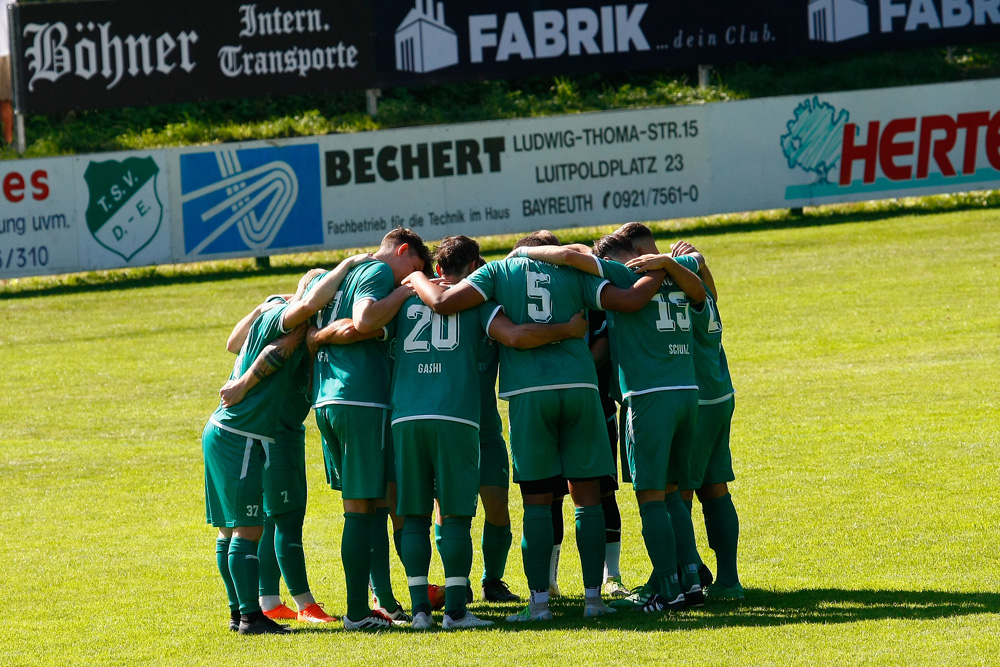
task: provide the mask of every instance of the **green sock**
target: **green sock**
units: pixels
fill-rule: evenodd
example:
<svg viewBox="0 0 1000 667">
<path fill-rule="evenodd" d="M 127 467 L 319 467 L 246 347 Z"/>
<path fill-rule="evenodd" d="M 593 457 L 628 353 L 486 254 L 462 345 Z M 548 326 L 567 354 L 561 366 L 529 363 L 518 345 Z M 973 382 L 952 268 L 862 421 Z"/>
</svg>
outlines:
<svg viewBox="0 0 1000 667">
<path fill-rule="evenodd" d="M 686 509 L 689 519 L 692 515 L 693 509 L 693 499 L 686 499 L 682 498 L 682 501 Z M 696 552 L 698 555 L 698 559 L 697 563 L 700 568 L 704 564 L 699 551 L 698 553 L 696 548 Z"/>
<path fill-rule="evenodd" d="M 394 596 L 391 581 L 389 557 L 389 541 L 386 526 L 389 515 L 389 507 L 380 507 L 375 509 L 372 527 L 371 550 L 371 566 L 370 579 L 373 591 L 380 606 L 393 613 L 399 606 Z"/>
<path fill-rule="evenodd" d="M 399 558 L 402 563 L 402 529 L 397 530 L 393 529 L 393 542 L 394 548 L 398 558 Z"/>
<path fill-rule="evenodd" d="M 642 526 L 642 536 L 659 584 L 658 591 L 672 601 L 681 593 L 677 574 L 676 547 L 671 520 L 664 501 L 652 501 L 638 505 Z"/>
<path fill-rule="evenodd" d="M 452 516 L 443 518 L 440 552 L 445 573 L 445 610 L 455 621 L 466 608 L 466 601 L 468 578 L 472 565 L 473 551 L 471 535 L 471 517 Z"/>
<path fill-rule="evenodd" d="M 603 579 L 606 538 L 605 518 L 602 506 L 598 504 L 593 506 L 575 508 L 575 521 L 577 547 L 580 555 L 584 587 L 593 589 L 601 586 Z"/>
<path fill-rule="evenodd" d="M 434 535 L 435 549 L 440 556 L 442 533 L 442 526 L 435 522 L 433 525 L 434 531 Z"/>
<path fill-rule="evenodd" d="M 259 583 L 257 549 L 257 543 L 247 539 L 236 537 L 232 537 L 228 554 L 230 571 L 239 602 L 239 611 L 243 614 L 249 614 L 260 610 L 258 598 L 258 587 Z"/>
<path fill-rule="evenodd" d="M 263 534 L 257 546 L 258 568 L 259 585 L 258 590 L 260 596 L 280 596 L 280 579 L 281 575 L 275 549 L 275 524 L 271 517 L 265 517 Z"/>
<path fill-rule="evenodd" d="M 305 564 L 302 532 L 305 514 L 305 508 L 274 516 L 275 527 L 274 548 L 281 573 L 289 592 L 293 597 L 310 591 Z"/>
<path fill-rule="evenodd" d="M 219 572 L 222 577 L 228 600 L 230 610 L 235 612 L 239 610 L 239 601 L 235 587 L 229 567 L 229 560 L 228 553 L 230 548 L 231 538 L 220 538 L 216 539 L 216 559 Z"/>
<path fill-rule="evenodd" d="M 368 581 L 371 568 L 371 542 L 374 519 L 373 514 L 345 512 L 345 517 L 341 547 L 341 557 L 345 575 L 345 584 L 347 599 L 347 617 L 353 621 L 359 621 L 372 613 L 368 603 Z"/>
<path fill-rule="evenodd" d="M 484 569 L 482 580 L 503 579 L 509 551 L 512 541 L 512 536 L 510 524 L 503 526 L 497 526 L 485 520 L 482 538 L 482 546 Z"/>
<path fill-rule="evenodd" d="M 524 571 L 530 589 L 534 591 L 547 591 L 549 586 L 549 568 L 554 541 L 551 509 L 550 505 L 525 505 L 524 510 L 521 548 Z"/>
<path fill-rule="evenodd" d="M 700 562 L 690 512 L 685 506 L 678 491 L 666 495 L 666 505 L 671 521 L 676 542 L 677 554 L 677 561 L 681 569 L 681 583 L 684 590 L 689 590 L 692 586 L 700 583 L 698 575 L 698 566 Z"/>
<path fill-rule="evenodd" d="M 430 603 L 428 595 L 428 575 L 432 552 L 429 533 L 431 522 L 431 517 L 409 516 L 404 519 L 403 529 L 399 531 L 401 555 L 408 581 L 413 613 L 419 611 L 430 610 Z"/>
<path fill-rule="evenodd" d="M 739 533 L 739 520 L 731 495 L 728 493 L 720 497 L 705 501 L 702 506 L 709 545 L 716 555 L 717 565 L 716 582 L 723 586 L 734 586 L 740 583 L 737 571 L 737 556 Z"/>
</svg>

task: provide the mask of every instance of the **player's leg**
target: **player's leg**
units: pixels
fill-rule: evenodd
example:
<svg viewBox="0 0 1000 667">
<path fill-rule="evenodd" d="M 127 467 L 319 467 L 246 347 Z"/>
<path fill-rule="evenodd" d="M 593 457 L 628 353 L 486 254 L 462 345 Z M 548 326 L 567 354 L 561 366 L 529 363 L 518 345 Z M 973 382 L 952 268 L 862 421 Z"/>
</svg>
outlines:
<svg viewBox="0 0 1000 667">
<path fill-rule="evenodd" d="M 343 617 L 345 629 L 357 629 L 392 626 L 392 621 L 371 610 L 368 603 L 368 586 L 371 569 L 371 550 L 375 505 L 386 493 L 385 433 L 388 425 L 384 409 L 334 404 L 322 407 L 316 411 L 318 425 L 327 448 L 326 457 L 335 467 L 333 479 L 339 480 L 342 491 L 345 518 L 341 546 L 341 557 L 344 570 L 348 613 Z"/>
<path fill-rule="evenodd" d="M 241 634 L 288 633 L 287 628 L 278 625 L 264 616 L 260 609 L 258 598 L 257 544 L 263 531 L 262 475 L 265 457 L 263 445 L 260 441 L 227 432 L 209 423 L 203 433 L 203 448 L 205 467 L 207 516 L 214 525 L 222 529 L 216 545 L 217 563 L 229 597 L 234 591 L 240 615 L 238 630 Z M 221 562 L 223 555 L 220 551 L 228 537 L 228 548 L 225 555 L 229 578 Z M 231 614 L 231 627 L 235 617 Z"/>
<path fill-rule="evenodd" d="M 512 539 L 509 509 L 509 492 L 510 474 L 507 448 L 501 434 L 497 433 L 491 437 L 480 432 L 479 494 L 485 515 L 482 543 L 484 570 L 481 580 L 483 600 L 495 602 L 517 602 L 521 599 L 511 592 L 503 580 Z"/>
<path fill-rule="evenodd" d="M 677 559 L 680 572 L 681 586 L 687 606 L 700 606 L 704 604 L 704 595 L 699 574 L 701 559 L 698 553 L 690 511 L 681 498 L 679 488 L 693 488 L 691 470 L 692 454 L 698 410 L 697 390 L 658 392 L 665 394 L 660 400 L 673 408 L 670 412 L 674 429 L 670 449 L 666 494 L 667 509 L 670 515 L 677 546 Z"/>
<path fill-rule="evenodd" d="M 296 614 L 283 604 L 280 597 L 280 585 L 281 575 L 275 550 L 275 522 L 265 514 L 263 532 L 258 544 L 257 554 L 258 562 L 258 596 L 260 607 L 267 617 L 275 620 L 296 618 Z M 267 504 L 265 491 L 265 510 Z M 265 469 L 265 478 L 269 472 Z"/>
<path fill-rule="evenodd" d="M 443 517 L 441 546 L 440 551 L 445 573 L 445 612 L 443 628 L 450 629 L 482 627 L 493 623 L 475 617 L 466 609 L 468 578 L 471 570 L 473 551 L 471 532 L 471 521 L 476 512 L 477 498 L 479 487 L 479 441 L 477 428 L 473 425 L 446 421 L 438 422 L 424 421 L 424 427 L 430 431 L 424 441 L 434 444 L 429 448 L 434 460 L 435 484 Z"/>
<path fill-rule="evenodd" d="M 709 590 L 709 597 L 717 599 L 742 599 L 743 590 L 738 577 L 737 560 L 739 533 L 739 519 L 727 483 L 734 480 L 730 444 L 730 427 L 735 405 L 732 399 L 724 403 L 713 406 L 701 406 L 701 410 L 711 408 L 710 414 L 713 421 L 720 424 L 713 443 L 704 479 L 697 493 L 702 505 L 709 545 L 716 555 L 717 565 L 717 580 Z"/>
<path fill-rule="evenodd" d="M 651 611 L 684 607 L 684 600 L 677 572 L 676 545 L 671 519 L 665 500 L 665 494 L 670 443 L 672 439 L 672 418 L 669 401 L 664 402 L 662 395 L 672 392 L 655 392 L 627 398 L 625 432 L 627 453 L 639 510 L 644 544 L 653 568 L 653 574 L 649 583 L 651 590 L 641 587 L 628 599 L 622 601 L 622 605 L 630 604 Z"/>
<path fill-rule="evenodd" d="M 510 442 L 515 481 L 519 484 L 523 506 L 522 541 L 522 561 L 530 593 L 528 606 L 521 613 L 508 617 L 508 621 L 551 620 L 552 616 L 548 608 L 549 566 L 553 543 L 553 528 L 551 508 L 553 483 L 562 476 L 558 448 L 557 420 L 552 417 L 558 415 L 559 398 L 555 391 L 540 391 L 513 396 L 510 400 Z"/>
<path fill-rule="evenodd" d="M 431 459 L 422 439 L 424 432 L 420 429 L 421 421 L 407 421 L 392 425 L 395 454 L 395 462 L 397 485 L 397 512 L 404 517 L 401 539 L 401 558 L 406 573 L 413 617 L 411 625 L 414 629 L 427 629 L 433 627 L 432 605 L 428 593 L 428 576 L 432 552 L 429 533 L 431 524 L 430 511 L 434 504 L 434 471 Z"/>
<path fill-rule="evenodd" d="M 565 497 L 569 494 L 569 488 L 566 480 L 562 480 L 555 485 L 553 492 L 553 498 L 550 506 L 551 510 L 553 529 L 553 545 L 550 558 L 549 569 L 549 592 L 550 598 L 558 598 L 561 594 L 558 583 L 558 579 L 561 549 L 565 534 L 565 526 L 563 510 Z"/>
<path fill-rule="evenodd" d="M 559 452 L 563 473 L 569 482 L 569 489 L 575 505 L 576 542 L 581 561 L 585 598 L 584 616 L 589 617 L 612 613 L 612 609 L 604 605 L 601 598 L 606 546 L 606 524 L 601 499 L 600 478 L 614 474 L 614 462 L 608 446 L 605 421 L 597 392 L 590 389 L 565 389 L 559 391 L 561 399 L 559 438 Z"/>
<path fill-rule="evenodd" d="M 614 414 L 606 418 L 608 438 L 615 468 L 615 474 L 601 478 L 601 503 L 605 515 L 606 537 L 603 594 L 616 598 L 625 598 L 631 593 L 622 583 L 620 567 L 622 520 L 616 496 L 618 485 L 617 473 L 618 467 L 618 425 Z"/>
<path fill-rule="evenodd" d="M 391 426 L 386 433 L 386 455 L 390 463 L 388 470 L 386 499 L 376 502 L 372 541 L 372 569 L 370 575 L 370 583 L 375 600 L 375 606 L 396 622 L 409 622 L 410 618 L 397 600 L 392 589 L 389 540 L 386 528 L 387 521 L 390 522 L 394 546 L 401 540 L 403 520 L 395 511 L 397 489 L 395 467 L 392 463 L 393 459 L 393 440 Z M 398 556 L 399 546 L 394 547 Z"/>
</svg>

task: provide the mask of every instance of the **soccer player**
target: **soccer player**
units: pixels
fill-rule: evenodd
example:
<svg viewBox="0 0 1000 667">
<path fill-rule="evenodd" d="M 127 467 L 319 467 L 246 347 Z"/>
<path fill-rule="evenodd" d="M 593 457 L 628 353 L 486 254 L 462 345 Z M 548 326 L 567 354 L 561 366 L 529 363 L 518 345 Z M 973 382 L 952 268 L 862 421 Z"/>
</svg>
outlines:
<svg viewBox="0 0 1000 667">
<path fill-rule="evenodd" d="M 394 622 L 407 622 L 409 618 L 393 598 L 394 609 L 370 610 L 367 593 L 370 574 L 382 576 L 388 585 L 388 545 L 383 514 L 376 514 L 376 505 L 385 505 L 392 476 L 392 450 L 388 419 L 390 404 L 390 362 L 387 342 L 388 328 L 382 340 L 374 338 L 345 345 L 322 344 L 325 326 L 348 317 L 359 334 L 372 334 L 390 325 L 403 302 L 413 293 L 409 287 L 399 287 L 401 280 L 413 272 L 430 271 L 430 256 L 421 238 L 410 229 L 398 228 L 386 234 L 372 262 L 358 267 L 348 275 L 333 301 L 319 315 L 313 341 L 320 342 L 314 367 L 313 384 L 313 406 L 325 446 L 324 452 L 332 487 L 341 486 L 345 515 L 341 552 L 345 574 L 348 609 L 343 621 L 346 630 L 390 628 Z M 376 531 L 385 543 L 384 572 L 373 572 L 373 535 Z M 386 603 L 385 596 L 379 594 L 379 602 Z"/>
<path fill-rule="evenodd" d="M 435 493 L 443 516 L 440 551 L 446 574 L 444 629 L 491 626 L 466 610 L 466 586 L 472 560 L 471 519 L 476 510 L 476 497 L 480 489 L 480 409 L 484 399 L 480 391 L 461 391 L 465 388 L 480 386 L 481 366 L 493 357 L 488 335 L 507 345 L 525 348 L 542 346 L 568 337 L 583 337 L 587 327 L 581 313 L 571 323 L 548 325 L 530 323 L 516 327 L 496 303 L 488 303 L 446 317 L 435 313 L 417 297 L 410 297 L 397 315 L 392 407 L 392 427 L 395 447 L 399 497 L 398 512 L 405 517 L 402 549 L 413 605 L 413 629 L 427 629 L 434 625 L 426 584 L 431 553 L 429 531 Z M 456 284 L 479 265 L 479 245 L 466 236 L 444 238 L 437 251 L 438 269 L 448 284 Z M 495 404 L 492 385 L 488 392 Z"/>
<path fill-rule="evenodd" d="M 640 606 L 646 611 L 683 608 L 687 604 L 701 604 L 704 599 L 698 576 L 698 562 L 683 560 L 682 578 L 677 575 L 678 552 L 666 496 L 677 491 L 678 482 L 687 478 L 688 456 L 697 416 L 697 395 L 691 351 L 690 304 L 699 310 L 705 298 L 705 290 L 697 276 L 677 263 L 663 263 L 655 267 L 666 271 L 668 278 L 652 300 L 636 313 L 609 313 L 613 346 L 616 350 L 622 394 L 628 405 L 626 430 L 631 472 L 643 527 L 643 536 L 654 570 L 656 592 L 649 594 Z M 629 240 L 622 236 L 608 235 L 595 244 L 594 253 L 599 259 L 595 265 L 594 256 L 581 254 L 570 248 L 529 248 L 524 252 L 535 259 L 573 266 L 608 277 L 615 285 L 628 286 L 639 278 L 622 264 L 637 256 Z"/>
<path fill-rule="evenodd" d="M 718 308 L 718 292 L 712 275 L 702 254 L 692 245 L 682 240 L 671 246 L 671 257 L 699 275 L 706 287 L 706 308 L 692 318 L 694 337 L 694 364 L 699 393 L 698 417 L 692 450 L 689 488 L 681 489 L 682 497 L 689 508 L 696 492 L 702 505 L 705 525 L 710 547 L 715 551 L 717 560 L 717 580 L 708 589 L 707 596 L 712 599 L 743 599 L 744 593 L 738 577 L 737 556 L 739 533 L 739 519 L 727 484 L 734 479 L 730 441 L 731 422 L 735 407 L 734 390 L 722 341 L 723 327 Z M 642 271 L 660 266 L 667 261 L 663 256 L 651 255 L 631 260 L 629 266 Z"/>
<path fill-rule="evenodd" d="M 322 277 L 310 293 L 299 298 L 306 281 L 300 281 L 299 289 L 289 303 L 270 308 L 253 321 L 233 368 L 230 380 L 238 379 L 261 355 L 274 372 L 266 377 L 237 404 L 228 407 L 221 404 L 211 416 L 203 432 L 202 441 L 205 464 L 206 521 L 220 530 L 216 544 L 217 564 L 230 601 L 230 628 L 245 634 L 286 634 L 289 630 L 264 616 L 259 606 L 257 544 L 263 531 L 263 472 L 295 367 L 295 355 L 302 353 L 298 344 L 305 332 L 303 324 L 333 297 L 343 276 L 357 263 L 367 260 L 367 256 L 356 256 Z M 283 347 L 295 350 L 290 359 L 284 357 L 275 342 L 281 336 L 294 331 L 298 341 Z"/>
<path fill-rule="evenodd" d="M 682 562 L 699 562 L 699 581 L 703 589 L 712 583 L 712 574 L 702 561 L 697 549 L 691 517 L 691 502 L 684 500 L 679 492 L 667 495 L 666 501 L 678 542 L 679 558 Z M 621 227 L 613 233 L 629 239 L 637 255 L 658 255 L 659 253 L 654 236 L 648 227 L 638 222 L 629 222 Z M 710 274 L 704 281 L 709 290 L 714 288 Z"/>
<path fill-rule="evenodd" d="M 512 452 L 515 481 L 520 485 L 524 507 L 522 554 L 531 595 L 527 608 L 508 621 L 552 620 L 548 605 L 548 568 L 553 542 L 551 507 L 553 486 L 561 478 L 567 478 L 576 509 L 576 530 L 585 587 L 585 618 L 612 612 L 600 599 L 605 546 L 605 523 L 600 501 L 599 477 L 613 473 L 613 461 L 608 452 L 592 357 L 584 340 L 574 339 L 525 351 L 505 346 L 500 349 L 500 397 L 510 402 Z M 447 291 L 416 272 L 409 281 L 423 301 L 440 315 L 452 315 L 495 298 L 515 323 L 563 323 L 585 308 L 598 309 L 609 303 L 617 307 L 637 309 L 654 293 L 662 278 L 641 279 L 631 290 L 620 290 L 599 279 L 568 268 L 554 266 L 519 257 L 488 263 Z M 516 248 L 545 241 L 530 235 L 518 241 Z"/>
<path fill-rule="evenodd" d="M 263 471 L 265 521 L 263 536 L 258 544 L 259 578 L 259 602 L 264 615 L 274 620 L 290 619 L 307 622 L 323 623 L 336 621 L 316 601 L 309 586 L 305 563 L 302 533 L 306 507 L 307 491 L 305 461 L 305 428 L 303 424 L 311 406 L 309 388 L 311 358 L 306 355 L 298 355 L 299 359 L 284 406 L 281 411 L 273 445 L 269 449 L 269 464 Z M 266 358 L 261 355 L 241 378 L 227 383 L 220 392 L 223 404 L 228 407 L 237 404 L 254 385 L 271 371 Z M 227 342 L 227 349 L 235 354 L 240 351 L 252 324 L 262 311 L 289 301 L 288 296 L 274 295 L 256 308 L 236 325 Z M 281 602 L 278 583 L 282 577 L 298 610 L 294 611 Z M 314 268 L 302 278 L 306 285 L 324 271 Z M 285 350 L 282 355 L 289 358 L 293 350 Z"/>
</svg>

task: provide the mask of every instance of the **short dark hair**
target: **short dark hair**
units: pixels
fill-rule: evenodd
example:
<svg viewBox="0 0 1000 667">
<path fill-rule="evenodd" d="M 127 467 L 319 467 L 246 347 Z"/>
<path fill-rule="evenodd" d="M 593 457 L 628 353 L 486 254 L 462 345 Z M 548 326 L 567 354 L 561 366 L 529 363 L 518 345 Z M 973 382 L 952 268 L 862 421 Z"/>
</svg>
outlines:
<svg viewBox="0 0 1000 667">
<path fill-rule="evenodd" d="M 600 258 L 617 260 L 624 254 L 634 254 L 635 250 L 630 239 L 617 233 L 613 233 L 602 237 L 596 241 L 593 247 L 593 254 Z"/>
<path fill-rule="evenodd" d="M 618 228 L 614 233 L 627 239 L 632 243 L 637 239 L 645 238 L 654 239 L 652 231 L 645 225 L 639 222 L 629 222 Z"/>
<path fill-rule="evenodd" d="M 561 244 L 558 238 L 549 230 L 538 230 L 518 240 L 513 247 L 516 249 L 520 247 L 533 247 L 554 245 L 557 246 Z"/>
<path fill-rule="evenodd" d="M 454 275 L 462 272 L 471 262 L 477 262 L 480 258 L 480 245 L 473 239 L 463 235 L 456 235 L 443 238 L 434 253 L 435 260 L 445 275 Z"/>
<path fill-rule="evenodd" d="M 409 252 L 418 256 L 423 262 L 423 274 L 433 277 L 432 264 L 430 253 L 423 240 L 418 234 L 411 229 L 402 227 L 397 227 L 386 234 L 382 240 L 381 247 L 385 249 L 392 250 L 405 243 L 409 245 Z"/>
</svg>

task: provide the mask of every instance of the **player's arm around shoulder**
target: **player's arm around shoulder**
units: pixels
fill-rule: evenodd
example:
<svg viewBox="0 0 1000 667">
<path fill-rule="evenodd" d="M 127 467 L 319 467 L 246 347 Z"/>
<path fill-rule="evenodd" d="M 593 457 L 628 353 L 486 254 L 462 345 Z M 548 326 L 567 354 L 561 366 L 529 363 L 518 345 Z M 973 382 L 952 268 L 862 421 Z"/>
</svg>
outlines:
<svg viewBox="0 0 1000 667">
<path fill-rule="evenodd" d="M 407 286 L 429 307 L 436 313 L 444 315 L 449 315 L 475 307 L 485 302 L 487 298 L 473 284 L 465 280 L 449 288 L 434 282 L 421 272 L 412 272 L 402 283 Z"/>
<path fill-rule="evenodd" d="M 604 277 L 598 258 L 591 254 L 587 247 L 579 244 L 575 244 L 567 246 L 525 246 L 512 250 L 507 259 L 522 257 L 544 262 L 558 266 L 567 266 L 600 277 Z"/>
<path fill-rule="evenodd" d="M 492 338 L 508 347 L 520 349 L 530 349 L 572 338 L 584 338 L 588 329 L 588 324 L 583 312 L 576 313 L 569 322 L 553 324 L 527 323 L 519 325 L 513 322 L 498 305 L 496 310 L 490 320 L 487 333 Z"/>
<path fill-rule="evenodd" d="M 344 279 L 359 265 L 374 260 L 370 254 L 366 253 L 350 257 L 344 260 L 334 269 L 328 272 L 318 279 L 302 298 L 291 303 L 282 316 L 282 327 L 286 332 L 294 329 L 306 321 L 321 309 L 332 301 Z"/>
<path fill-rule="evenodd" d="M 705 287 L 698 275 L 679 263 L 675 258 L 665 255 L 647 255 L 631 260 L 627 263 L 628 267 L 640 272 L 665 271 L 670 280 L 680 288 L 688 296 L 693 306 L 699 306 L 705 301 L 706 295 Z"/>
<path fill-rule="evenodd" d="M 307 326 L 304 322 L 291 331 L 278 337 L 263 348 L 250 367 L 239 378 L 228 381 L 220 390 L 220 396 L 223 406 L 230 407 L 241 402 L 250 391 L 262 381 L 280 369 L 302 343 L 306 334 Z"/>
</svg>

